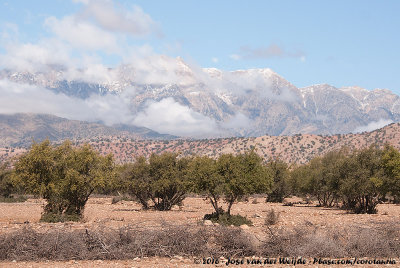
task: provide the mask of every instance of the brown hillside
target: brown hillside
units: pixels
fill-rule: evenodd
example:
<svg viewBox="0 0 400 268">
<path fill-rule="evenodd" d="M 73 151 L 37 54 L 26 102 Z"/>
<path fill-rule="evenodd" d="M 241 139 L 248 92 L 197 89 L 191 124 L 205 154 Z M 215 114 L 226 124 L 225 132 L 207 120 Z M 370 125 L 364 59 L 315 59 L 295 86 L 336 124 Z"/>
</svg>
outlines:
<svg viewBox="0 0 400 268">
<path fill-rule="evenodd" d="M 400 124 L 396 123 L 371 132 L 366 132 L 359 134 L 351 134 L 327 136 L 307 134 L 300 134 L 292 136 L 264 136 L 253 138 L 228 138 L 196 140 L 147 140 L 123 141 L 120 139 L 112 139 L 108 142 L 101 140 L 95 141 L 90 143 L 103 154 L 112 153 L 119 162 L 131 162 L 138 156 L 143 155 L 147 157 L 152 153 L 161 153 L 165 151 L 180 152 L 186 155 L 195 154 L 216 157 L 221 154 L 226 153 L 240 153 L 252 148 L 256 148 L 258 154 L 266 160 L 270 158 L 280 158 L 289 163 L 303 164 L 316 156 L 322 155 L 332 150 L 337 150 L 344 146 L 354 149 L 362 148 L 374 144 L 381 146 L 387 143 L 399 149 L 400 149 Z"/>
<path fill-rule="evenodd" d="M 383 128 L 370 132 L 366 132 L 358 134 L 350 134 L 327 136 L 308 134 L 299 134 L 292 136 L 264 136 L 252 138 L 228 138 L 193 140 L 134 140 L 120 137 L 98 138 L 77 141 L 77 144 L 88 142 L 97 150 L 103 154 L 112 153 L 118 163 L 123 163 L 132 162 L 137 156 L 149 156 L 153 153 L 161 153 L 165 151 L 176 152 L 180 152 L 184 155 L 188 155 L 195 154 L 216 157 L 224 153 L 240 153 L 255 147 L 258 154 L 266 160 L 273 158 L 280 158 L 288 163 L 297 164 L 304 164 L 314 157 L 321 155 L 333 150 L 337 150 L 344 146 L 354 149 L 362 148 L 374 144 L 381 146 L 387 143 L 399 149 L 400 149 L 400 123 L 394 123 Z M 0 159 L 4 160 L 19 154 L 25 150 L 17 148 L 0 148 Z"/>
</svg>

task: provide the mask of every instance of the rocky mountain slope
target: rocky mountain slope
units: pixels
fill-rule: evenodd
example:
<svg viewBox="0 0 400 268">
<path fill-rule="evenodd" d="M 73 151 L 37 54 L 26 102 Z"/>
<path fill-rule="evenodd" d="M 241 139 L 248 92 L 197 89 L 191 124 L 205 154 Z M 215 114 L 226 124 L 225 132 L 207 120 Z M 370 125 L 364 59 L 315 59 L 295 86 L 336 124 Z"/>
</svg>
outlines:
<svg viewBox="0 0 400 268">
<path fill-rule="evenodd" d="M 85 80 L 84 76 L 72 79 L 62 69 L 55 69 L 46 73 L 33 73 L 4 70 L 0 71 L 0 79 L 40 86 L 56 92 L 83 99 L 87 98 L 92 94 L 113 94 L 120 95 L 129 90 L 135 93 L 129 94 L 130 109 L 133 116 L 144 112 L 153 104 L 169 98 L 194 112 L 198 113 L 214 124 L 215 131 L 203 137 L 211 137 L 280 135 L 291 135 L 299 133 L 318 134 L 341 134 L 355 132 L 371 124 L 396 122 L 400 122 L 400 98 L 390 90 L 382 89 L 368 90 L 356 87 L 336 88 L 327 84 L 309 86 L 305 88 L 298 88 L 270 69 L 254 69 L 226 72 L 213 68 L 201 69 L 188 65 L 182 59 L 177 58 L 172 69 L 165 68 L 154 73 L 142 73 L 133 66 L 125 65 L 109 70 L 107 74 L 108 80 L 96 83 Z M 158 131 L 158 126 L 154 124 L 154 130 Z"/>
<path fill-rule="evenodd" d="M 115 159 L 118 163 L 124 163 L 133 162 L 137 156 L 144 156 L 149 157 L 152 153 L 173 152 L 179 152 L 185 155 L 207 155 L 213 157 L 217 157 L 224 153 L 242 153 L 254 147 L 257 153 L 266 160 L 279 158 L 290 164 L 304 164 L 314 157 L 322 155 L 333 150 L 338 150 L 345 146 L 351 149 L 357 149 L 364 148 L 373 144 L 380 146 L 388 144 L 400 149 L 400 123 L 393 123 L 383 128 L 370 132 L 365 132 L 357 134 L 342 134 L 327 136 L 311 134 L 298 134 L 291 136 L 265 136 L 249 138 L 226 138 L 194 140 L 188 139 L 160 140 L 151 140 L 129 139 L 118 136 L 98 137 L 87 140 L 75 141 L 76 145 L 88 142 L 98 151 L 103 154 L 113 154 Z M 26 148 L 13 148 L 0 148 L 0 161 L 11 158 L 24 152 Z"/>
<path fill-rule="evenodd" d="M 132 162 L 138 156 L 142 155 L 149 157 L 151 153 L 161 153 L 165 151 L 179 152 L 185 155 L 207 155 L 212 157 L 216 157 L 224 153 L 242 153 L 254 147 L 258 154 L 266 160 L 279 158 L 290 164 L 303 164 L 315 157 L 323 155 L 328 152 L 334 150 L 338 150 L 343 147 L 347 147 L 352 150 L 368 147 L 373 144 L 383 147 L 386 143 L 400 149 L 400 123 L 393 123 L 383 128 L 370 132 L 365 132 L 357 134 L 320 135 L 310 134 L 298 134 L 290 136 L 264 136 L 249 138 L 226 138 L 194 140 L 147 140 L 123 141 L 119 139 L 113 139 L 106 141 L 103 139 L 92 142 L 91 143 L 97 150 L 104 154 L 112 153 L 118 162 Z"/>
<path fill-rule="evenodd" d="M 33 140 L 39 141 L 48 138 L 52 141 L 58 142 L 66 139 L 75 140 L 85 140 L 96 139 L 100 137 L 106 138 L 110 136 L 117 137 L 123 137 L 126 139 L 144 139 L 148 138 L 157 139 L 171 139 L 176 137 L 169 135 L 163 135 L 146 128 L 140 127 L 121 125 L 116 125 L 112 128 L 99 123 L 92 123 L 74 120 L 70 120 L 50 115 L 40 114 L 18 114 L 8 115 L 0 114 L 0 147 L 26 147 L 30 145 Z"/>
</svg>

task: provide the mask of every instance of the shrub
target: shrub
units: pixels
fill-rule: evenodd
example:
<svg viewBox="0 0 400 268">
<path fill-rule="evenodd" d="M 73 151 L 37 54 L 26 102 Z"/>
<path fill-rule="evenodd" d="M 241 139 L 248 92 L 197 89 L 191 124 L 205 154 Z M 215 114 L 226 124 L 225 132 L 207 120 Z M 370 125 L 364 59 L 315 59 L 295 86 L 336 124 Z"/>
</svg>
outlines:
<svg viewBox="0 0 400 268">
<path fill-rule="evenodd" d="M 114 204 L 115 204 L 121 201 L 132 201 L 132 198 L 131 198 L 127 196 L 114 196 L 112 199 L 111 203 Z"/>
<path fill-rule="evenodd" d="M 268 233 L 266 238 L 256 242 L 239 228 L 233 228 L 222 226 L 199 226 L 187 225 L 177 226 L 165 225 L 161 227 L 142 227 L 128 226 L 117 229 L 106 228 L 102 225 L 92 229 L 69 230 L 56 228 L 43 232 L 38 232 L 27 226 L 16 231 L 0 234 L 0 260 L 32 261 L 55 260 L 59 261 L 105 259 L 112 260 L 132 259 L 136 257 L 171 257 L 177 255 L 187 257 L 200 257 L 209 256 L 215 258 L 224 257 L 277 256 L 291 256 L 339 258 L 397 258 L 400 254 L 400 229 L 396 221 L 383 224 L 379 224 L 370 229 L 358 226 L 348 226 L 343 229 L 322 229 L 309 224 L 293 230 L 278 229 Z"/>
<path fill-rule="evenodd" d="M 224 226 L 231 226 L 229 225 L 240 226 L 245 224 L 248 225 L 253 225 L 252 221 L 243 216 L 239 215 L 230 215 L 226 213 L 220 213 L 218 214 L 214 212 L 215 213 L 210 214 L 206 214 L 203 219 L 206 220 L 211 220 L 212 222 L 220 224 Z"/>
<path fill-rule="evenodd" d="M 21 195 L 22 196 L 14 197 L 13 196 L 7 197 L 0 197 L 0 203 L 21 203 L 27 201 L 27 198 L 26 197 Z"/>
<path fill-rule="evenodd" d="M 274 225 L 278 223 L 279 219 L 279 217 L 280 213 L 277 213 L 273 210 L 275 209 L 270 209 L 267 213 L 264 223 L 267 226 Z"/>
<path fill-rule="evenodd" d="M 400 234 L 400 230 L 397 223 L 387 223 L 380 226 L 376 226 L 373 228 L 367 228 L 356 226 L 348 226 L 342 229 L 319 229 L 318 227 L 305 225 L 300 228 L 296 228 L 293 230 L 278 230 L 267 239 L 262 246 L 261 253 L 266 256 L 295 256 L 314 257 L 343 258 L 347 257 L 368 258 L 394 258 L 400 254 L 400 241 L 398 237 Z"/>
<path fill-rule="evenodd" d="M 49 212 L 47 213 L 43 213 L 40 220 L 42 222 L 54 223 L 59 222 L 75 221 L 76 222 L 81 220 L 82 218 L 82 216 L 78 214 L 74 214 L 56 213 Z"/>
<path fill-rule="evenodd" d="M 51 260 L 82 260 L 105 259 L 112 260 L 121 259 L 132 259 L 136 257 L 171 257 L 177 255 L 187 257 L 202 257 L 207 256 L 218 258 L 222 256 L 228 257 L 235 256 L 240 257 L 256 255 L 256 249 L 247 235 L 238 228 L 230 228 L 221 226 L 209 228 L 189 225 L 177 226 L 166 225 L 162 228 L 124 227 L 116 230 L 99 226 L 98 228 L 69 231 L 64 229 L 50 230 L 45 233 L 39 232 L 27 227 L 11 233 L 0 233 L 0 260 L 32 261 Z"/>
</svg>

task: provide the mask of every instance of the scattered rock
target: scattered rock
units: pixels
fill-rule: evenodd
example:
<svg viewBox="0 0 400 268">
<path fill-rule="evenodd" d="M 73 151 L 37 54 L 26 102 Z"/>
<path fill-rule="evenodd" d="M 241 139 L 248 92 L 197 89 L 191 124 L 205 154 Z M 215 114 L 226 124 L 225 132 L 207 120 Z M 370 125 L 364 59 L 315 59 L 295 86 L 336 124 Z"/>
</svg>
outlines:
<svg viewBox="0 0 400 268">
<path fill-rule="evenodd" d="M 244 224 L 239 226 L 241 227 L 240 228 L 244 230 L 248 230 L 250 227 L 248 225 Z"/>
<path fill-rule="evenodd" d="M 212 226 L 213 224 L 211 220 L 204 220 L 204 223 L 202 223 L 206 226 Z"/>
</svg>

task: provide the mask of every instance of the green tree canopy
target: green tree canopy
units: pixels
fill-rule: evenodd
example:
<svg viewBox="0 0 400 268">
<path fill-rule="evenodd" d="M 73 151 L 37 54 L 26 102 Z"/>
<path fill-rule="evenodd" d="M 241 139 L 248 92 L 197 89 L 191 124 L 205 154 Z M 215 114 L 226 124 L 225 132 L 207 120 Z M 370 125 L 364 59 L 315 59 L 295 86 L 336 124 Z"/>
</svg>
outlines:
<svg viewBox="0 0 400 268">
<path fill-rule="evenodd" d="M 48 214 L 63 215 L 74 215 L 81 217 L 85 205 L 91 193 L 97 188 L 105 187 L 106 184 L 112 182 L 114 163 L 111 155 L 105 156 L 101 156 L 87 144 L 81 147 L 73 147 L 69 141 L 65 141 L 61 146 L 53 147 L 48 139 L 40 143 L 34 143 L 31 148 L 27 153 L 20 157 L 15 166 L 15 175 L 17 180 L 24 185 L 27 191 L 41 196 L 46 199 L 47 203 L 44 209 L 44 215 Z"/>
<path fill-rule="evenodd" d="M 373 145 L 368 148 L 353 152 L 346 160 L 341 167 L 341 172 L 340 191 L 344 205 L 344 207 L 356 213 L 376 213 L 376 205 L 383 199 L 385 192 L 384 186 L 385 177 L 382 162 L 382 151 Z"/>
<path fill-rule="evenodd" d="M 226 212 L 230 216 L 232 206 L 234 202 L 249 194 L 264 193 L 270 191 L 273 179 L 270 171 L 263 165 L 261 157 L 252 150 L 243 154 L 236 155 L 230 154 L 223 154 L 215 161 L 204 157 L 195 159 L 191 173 L 197 186 L 197 191 L 201 193 L 206 193 L 210 199 L 217 216 L 223 212 L 218 203 L 221 196 L 228 204 Z"/>
<path fill-rule="evenodd" d="M 135 163 L 127 166 L 121 177 L 127 193 L 135 196 L 145 209 L 150 207 L 148 202 L 152 201 L 154 208 L 158 210 L 169 210 L 175 205 L 181 204 L 185 197 L 186 192 L 191 189 L 192 185 L 187 173 L 189 163 L 190 159 L 186 157 L 178 158 L 178 154 L 167 152 L 159 155 L 153 153 L 147 162 L 144 157 L 137 158 Z"/>
<path fill-rule="evenodd" d="M 272 189 L 270 194 L 268 194 L 267 201 L 270 202 L 282 202 L 285 197 L 289 194 L 289 187 L 288 182 L 290 174 L 289 171 L 288 164 L 283 161 L 279 159 L 275 159 L 277 160 L 270 160 L 267 165 L 267 168 L 271 170 L 273 178 L 273 184 Z"/>
<path fill-rule="evenodd" d="M 7 162 L 3 162 L 5 163 L 0 164 L 0 196 L 7 198 L 11 196 L 11 195 L 15 189 L 14 184 L 12 180 L 12 170 Z"/>
<path fill-rule="evenodd" d="M 224 178 L 218 173 L 217 166 L 217 161 L 207 156 L 197 156 L 190 162 L 189 167 L 189 173 L 191 177 L 195 180 L 194 187 L 194 191 L 201 194 L 205 194 L 210 201 L 217 215 L 224 210 L 219 204 L 220 197 L 224 192 Z"/>
<path fill-rule="evenodd" d="M 392 146 L 386 145 L 383 153 L 382 160 L 382 164 L 385 172 L 386 178 L 384 185 L 385 194 L 390 194 L 394 199 L 395 204 L 400 202 L 400 152 Z"/>
</svg>

